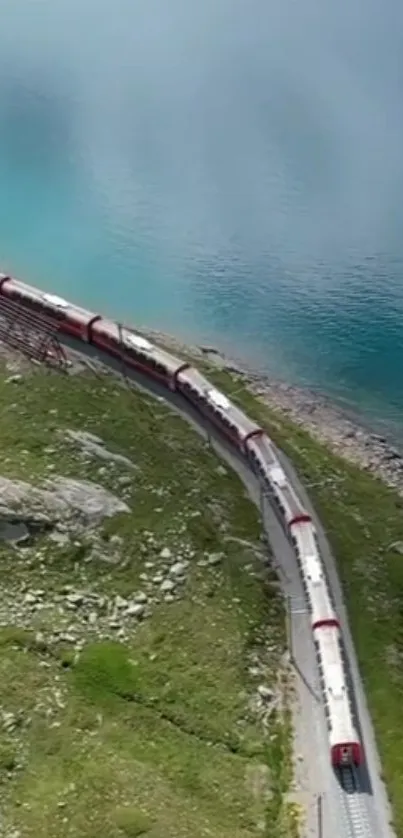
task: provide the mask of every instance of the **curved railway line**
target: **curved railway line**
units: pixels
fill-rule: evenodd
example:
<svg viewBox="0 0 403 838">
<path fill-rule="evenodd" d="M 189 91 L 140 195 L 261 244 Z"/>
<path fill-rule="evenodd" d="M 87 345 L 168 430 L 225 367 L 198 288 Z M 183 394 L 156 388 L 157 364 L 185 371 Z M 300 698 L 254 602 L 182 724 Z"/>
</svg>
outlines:
<svg viewBox="0 0 403 838">
<path fill-rule="evenodd" d="M 60 354 L 60 345 L 101 363 L 133 383 L 164 399 L 206 435 L 214 448 L 240 476 L 255 503 L 259 503 L 266 533 L 272 545 L 289 612 L 291 653 L 296 672 L 300 705 L 297 728 L 303 745 L 304 767 L 318 796 L 318 821 L 308 817 L 306 836 L 317 834 L 319 838 L 391 838 L 390 812 L 380 775 L 378 759 L 334 562 L 325 535 L 303 487 L 289 462 L 261 429 L 223 394 L 216 390 L 195 368 L 156 346 L 131 330 L 5 275 L 0 275 L 0 337 L 41 360 Z M 18 312 L 24 321 L 23 331 L 18 332 Z M 7 306 L 13 310 L 13 319 L 8 321 Z M 43 340 L 38 340 L 38 329 L 43 331 Z M 6 302 L 5 310 L 1 308 L 3 297 Z"/>
</svg>

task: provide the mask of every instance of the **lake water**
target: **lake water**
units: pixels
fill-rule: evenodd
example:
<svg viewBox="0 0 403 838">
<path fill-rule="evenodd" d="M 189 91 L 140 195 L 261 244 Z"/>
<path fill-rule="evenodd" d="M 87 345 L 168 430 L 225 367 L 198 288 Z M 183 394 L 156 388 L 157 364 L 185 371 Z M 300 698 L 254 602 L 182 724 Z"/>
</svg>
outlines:
<svg viewBox="0 0 403 838">
<path fill-rule="evenodd" d="M 178 332 L 187 339 L 213 342 L 284 378 L 316 387 L 376 417 L 403 424 L 403 5 L 396 0 L 301 0 L 202 0 L 57 0 L 2 0 L 0 11 L 0 263 L 3 269 L 86 305 L 133 322 Z"/>
</svg>

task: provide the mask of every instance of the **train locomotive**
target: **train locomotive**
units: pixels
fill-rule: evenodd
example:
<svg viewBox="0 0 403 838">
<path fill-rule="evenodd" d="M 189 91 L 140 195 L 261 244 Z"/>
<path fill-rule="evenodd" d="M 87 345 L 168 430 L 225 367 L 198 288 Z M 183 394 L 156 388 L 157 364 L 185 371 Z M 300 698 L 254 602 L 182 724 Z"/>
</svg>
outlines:
<svg viewBox="0 0 403 838">
<path fill-rule="evenodd" d="M 294 550 L 301 576 L 309 612 L 328 730 L 331 763 L 337 767 L 359 765 L 362 761 L 362 748 L 358 735 L 352 709 L 340 627 L 320 553 L 314 525 L 280 463 L 275 447 L 266 433 L 237 406 L 218 390 L 195 368 L 132 330 L 68 302 L 62 298 L 33 287 L 5 274 L 0 274 L 0 311 L 2 298 L 14 301 L 32 314 L 39 313 L 54 323 L 62 341 L 64 336 L 91 344 L 103 353 L 120 360 L 128 367 L 153 379 L 165 387 L 178 393 L 219 430 L 222 435 L 246 458 L 275 507 Z"/>
</svg>

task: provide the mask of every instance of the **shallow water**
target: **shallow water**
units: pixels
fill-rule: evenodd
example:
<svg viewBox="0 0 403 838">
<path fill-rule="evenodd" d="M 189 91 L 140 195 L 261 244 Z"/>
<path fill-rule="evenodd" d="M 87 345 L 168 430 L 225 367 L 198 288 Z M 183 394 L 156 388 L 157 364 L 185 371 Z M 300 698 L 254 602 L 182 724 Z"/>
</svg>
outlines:
<svg viewBox="0 0 403 838">
<path fill-rule="evenodd" d="M 169 5 L 160 0 L 3 0 L 0 11 L 0 261 L 4 269 L 111 315 L 181 333 L 185 338 L 214 342 L 278 376 L 319 389 L 374 418 L 403 428 L 403 236 L 403 99 L 403 7 L 397 2 L 343 0 L 339 3 L 250 0 L 173 0 Z"/>
</svg>

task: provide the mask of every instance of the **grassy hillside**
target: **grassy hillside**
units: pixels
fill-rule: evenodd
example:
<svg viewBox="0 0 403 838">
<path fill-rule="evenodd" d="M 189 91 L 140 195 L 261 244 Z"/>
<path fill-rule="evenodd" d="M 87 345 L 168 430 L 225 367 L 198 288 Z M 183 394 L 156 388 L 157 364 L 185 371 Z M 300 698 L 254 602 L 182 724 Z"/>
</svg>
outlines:
<svg viewBox="0 0 403 838">
<path fill-rule="evenodd" d="M 264 550 L 257 515 L 238 480 L 223 467 L 200 438 L 162 404 L 122 388 L 114 379 L 80 370 L 68 377 L 25 366 L 15 374 L 4 369 L 0 375 L 0 776 L 1 835 L 11 838 L 176 838 L 247 838 L 291 835 L 291 818 L 283 795 L 290 785 L 290 736 L 283 679 L 284 617 L 277 585 L 262 565 Z"/>
<path fill-rule="evenodd" d="M 291 458 L 307 488 L 324 525 L 336 556 L 362 676 L 375 728 L 387 785 L 394 811 L 397 834 L 403 837 L 403 747 L 402 742 L 403 720 L 403 501 L 398 494 L 367 473 L 330 453 L 326 447 L 310 437 L 308 433 L 289 421 L 284 414 L 267 408 L 263 403 L 248 393 L 240 377 L 205 366 L 209 376 L 263 425 L 275 441 Z"/>
</svg>

